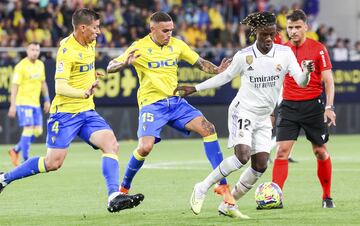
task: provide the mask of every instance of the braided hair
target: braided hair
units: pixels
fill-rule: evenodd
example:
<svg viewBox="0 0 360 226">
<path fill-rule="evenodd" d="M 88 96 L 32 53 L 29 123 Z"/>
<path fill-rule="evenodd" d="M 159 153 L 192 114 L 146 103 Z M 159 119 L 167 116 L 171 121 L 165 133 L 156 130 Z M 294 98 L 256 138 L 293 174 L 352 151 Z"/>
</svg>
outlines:
<svg viewBox="0 0 360 226">
<path fill-rule="evenodd" d="M 275 25 L 276 23 L 276 18 L 274 14 L 269 12 L 258 12 L 250 14 L 242 21 L 241 20 L 241 24 L 243 24 L 249 27 L 250 27 L 250 36 L 255 36 L 256 32 L 259 27 L 270 26 Z"/>
</svg>

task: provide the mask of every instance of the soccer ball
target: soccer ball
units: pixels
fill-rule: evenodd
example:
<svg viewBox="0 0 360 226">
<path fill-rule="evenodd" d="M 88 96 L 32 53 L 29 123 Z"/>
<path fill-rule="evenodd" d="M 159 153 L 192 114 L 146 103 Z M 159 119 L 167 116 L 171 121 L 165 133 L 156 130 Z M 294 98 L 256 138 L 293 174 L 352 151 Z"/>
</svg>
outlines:
<svg viewBox="0 0 360 226">
<path fill-rule="evenodd" d="M 283 198 L 282 190 L 281 189 L 276 183 L 272 182 L 267 182 L 260 184 L 257 188 L 255 192 L 255 200 L 258 206 L 257 208 L 260 209 L 269 209 L 278 207 L 282 202 Z"/>
</svg>

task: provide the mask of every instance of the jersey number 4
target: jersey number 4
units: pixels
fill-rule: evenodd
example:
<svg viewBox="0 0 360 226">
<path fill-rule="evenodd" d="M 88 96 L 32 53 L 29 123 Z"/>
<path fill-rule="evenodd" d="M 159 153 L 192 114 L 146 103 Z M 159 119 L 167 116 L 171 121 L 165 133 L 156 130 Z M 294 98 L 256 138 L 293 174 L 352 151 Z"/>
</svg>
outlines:
<svg viewBox="0 0 360 226">
<path fill-rule="evenodd" d="M 59 122 L 57 121 L 56 120 L 52 126 L 51 131 L 56 133 L 56 135 L 59 131 Z"/>
</svg>

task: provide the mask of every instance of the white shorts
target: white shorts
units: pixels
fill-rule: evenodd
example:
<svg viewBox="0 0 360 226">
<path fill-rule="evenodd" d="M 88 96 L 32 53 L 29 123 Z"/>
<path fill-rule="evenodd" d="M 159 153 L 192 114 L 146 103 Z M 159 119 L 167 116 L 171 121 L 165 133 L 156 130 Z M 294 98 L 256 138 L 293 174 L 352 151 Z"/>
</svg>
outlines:
<svg viewBox="0 0 360 226">
<path fill-rule="evenodd" d="M 228 148 L 233 147 L 239 144 L 244 144 L 250 146 L 251 150 L 251 155 L 261 152 L 265 152 L 270 153 L 271 149 L 272 125 L 271 121 L 270 116 L 257 116 L 251 113 L 239 110 L 234 105 L 230 105 L 228 113 L 228 127 L 229 131 Z"/>
</svg>

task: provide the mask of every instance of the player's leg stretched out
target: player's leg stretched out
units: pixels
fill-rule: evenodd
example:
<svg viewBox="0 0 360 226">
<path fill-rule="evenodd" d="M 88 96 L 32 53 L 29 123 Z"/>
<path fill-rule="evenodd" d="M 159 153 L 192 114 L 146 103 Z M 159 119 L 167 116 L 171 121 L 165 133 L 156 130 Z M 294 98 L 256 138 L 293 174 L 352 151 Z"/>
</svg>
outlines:
<svg viewBox="0 0 360 226">
<path fill-rule="evenodd" d="M 93 111 L 77 114 L 78 117 L 72 117 L 74 114 L 64 114 L 56 119 L 49 120 L 48 127 L 48 134 L 47 138 L 48 151 L 46 157 L 34 157 L 30 158 L 22 164 L 9 172 L 0 174 L 0 192 L 13 181 L 38 174 L 54 171 L 60 168 L 67 154 L 67 147 L 77 134 L 84 140 L 91 144 L 95 147 L 99 147 L 103 151 L 102 162 L 102 169 L 108 192 L 108 212 L 116 212 L 125 209 L 132 208 L 140 204 L 144 198 L 143 194 L 129 195 L 124 195 L 119 193 L 119 168 L 117 156 L 118 148 L 118 144 L 112 131 L 105 121 Z M 60 121 L 63 120 L 71 124 L 66 128 L 58 129 L 58 125 L 64 123 Z M 100 128 L 99 121 L 100 121 L 102 128 L 95 132 L 92 127 L 93 123 L 98 123 L 96 128 Z M 77 122 L 82 118 L 87 118 L 86 124 Z M 91 117 L 100 119 L 95 119 L 94 122 L 88 122 Z M 71 125 L 81 125 L 81 129 Z M 62 113 L 57 113 L 52 116 L 55 117 Z M 87 114 L 82 117 L 81 114 Z"/>
<path fill-rule="evenodd" d="M 192 211 L 196 214 L 200 213 L 207 192 L 210 187 L 233 172 L 241 168 L 248 160 L 248 158 L 239 160 L 237 156 L 233 155 L 223 160 L 218 167 L 213 170 L 202 182 L 198 183 L 194 186 L 194 189 L 190 199 L 190 203 Z M 248 218 L 247 216 L 242 214 L 234 205 L 229 206 L 224 202 L 222 202 L 218 209 L 220 213 L 228 216 L 240 218 L 244 218 L 244 219 Z M 232 207 L 232 209 L 229 208 Z"/>
<path fill-rule="evenodd" d="M 218 141 L 217 136 L 214 125 L 208 121 L 202 116 L 195 118 L 186 124 L 186 128 L 192 131 L 196 132 L 203 137 L 204 150 L 209 161 L 213 169 L 219 166 L 219 165 L 223 160 L 223 156 Z M 231 205 L 235 205 L 235 201 L 232 195 L 231 196 L 230 188 L 225 178 L 222 178 L 214 188 L 214 192 L 222 196 L 225 203 Z"/>
<path fill-rule="evenodd" d="M 179 97 L 171 97 L 169 99 L 158 101 L 156 106 L 152 105 L 144 106 L 139 113 L 139 123 L 138 130 L 139 144 L 137 148 L 133 153 L 126 168 L 124 177 L 121 185 L 120 192 L 127 194 L 130 188 L 133 179 L 142 166 L 146 157 L 152 150 L 154 143 L 160 141 L 160 132 L 162 127 L 166 124 L 185 134 L 189 134 L 189 131 L 193 131 L 199 133 L 203 138 L 205 152 L 213 168 L 216 168 L 223 159 L 214 126 L 206 120 L 200 111 L 191 106 L 183 99 Z M 222 195 L 226 203 L 234 204 L 234 200 L 232 196 L 229 188 L 225 179 L 222 179 L 215 190 L 218 194 Z M 165 105 L 166 115 L 161 109 L 157 108 L 160 104 Z"/>
</svg>

